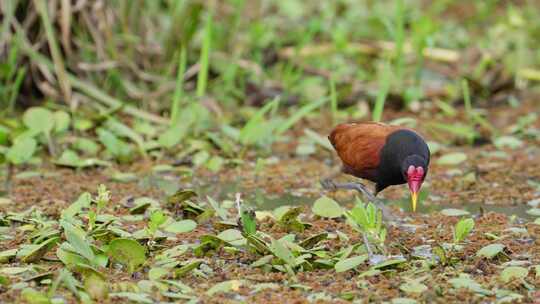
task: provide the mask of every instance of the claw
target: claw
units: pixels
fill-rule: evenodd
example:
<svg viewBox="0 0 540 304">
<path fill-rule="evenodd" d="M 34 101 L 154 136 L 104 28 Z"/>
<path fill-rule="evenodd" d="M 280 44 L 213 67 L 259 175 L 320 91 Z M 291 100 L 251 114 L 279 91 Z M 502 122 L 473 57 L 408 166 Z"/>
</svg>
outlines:
<svg viewBox="0 0 540 304">
<path fill-rule="evenodd" d="M 320 181 L 321 186 L 325 189 L 331 191 L 335 191 L 337 190 L 337 186 L 336 185 L 332 180 L 328 179 L 324 179 Z"/>
</svg>

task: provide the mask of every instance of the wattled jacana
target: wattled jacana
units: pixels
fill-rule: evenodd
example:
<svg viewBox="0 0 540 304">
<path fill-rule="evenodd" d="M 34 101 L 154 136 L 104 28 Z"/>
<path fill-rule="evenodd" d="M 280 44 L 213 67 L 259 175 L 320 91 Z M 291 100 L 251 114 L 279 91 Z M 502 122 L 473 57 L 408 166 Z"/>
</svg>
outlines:
<svg viewBox="0 0 540 304">
<path fill-rule="evenodd" d="M 343 163 L 342 172 L 360 178 L 376 183 L 374 196 L 361 183 L 353 183 L 337 184 L 329 180 L 322 181 L 323 188 L 332 189 L 354 189 L 364 194 L 371 201 L 375 202 L 382 209 L 384 213 L 388 213 L 376 198 L 377 194 L 389 186 L 407 183 L 411 192 L 412 210 L 416 211 L 418 192 L 427 174 L 430 158 L 430 152 L 428 146 L 421 136 L 411 129 L 374 122 L 365 122 L 363 123 L 346 123 L 336 126 L 328 137 Z"/>
</svg>

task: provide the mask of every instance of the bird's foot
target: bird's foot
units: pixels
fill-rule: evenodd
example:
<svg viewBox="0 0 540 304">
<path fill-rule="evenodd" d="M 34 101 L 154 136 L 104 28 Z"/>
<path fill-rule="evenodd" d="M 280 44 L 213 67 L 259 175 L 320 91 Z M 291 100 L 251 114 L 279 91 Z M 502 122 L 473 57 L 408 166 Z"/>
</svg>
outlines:
<svg viewBox="0 0 540 304">
<path fill-rule="evenodd" d="M 375 204 L 382 212 L 385 218 L 391 221 L 395 221 L 396 217 L 392 215 L 388 207 L 386 207 L 382 201 L 374 196 L 366 187 L 365 185 L 358 183 L 337 183 L 329 179 L 321 180 L 321 184 L 324 189 L 331 191 L 335 191 L 339 189 L 355 190 L 362 194 L 369 201 Z"/>
<path fill-rule="evenodd" d="M 336 191 L 338 188 L 335 182 L 330 179 L 322 179 L 320 182 L 321 186 L 325 189 L 329 191 Z"/>
</svg>

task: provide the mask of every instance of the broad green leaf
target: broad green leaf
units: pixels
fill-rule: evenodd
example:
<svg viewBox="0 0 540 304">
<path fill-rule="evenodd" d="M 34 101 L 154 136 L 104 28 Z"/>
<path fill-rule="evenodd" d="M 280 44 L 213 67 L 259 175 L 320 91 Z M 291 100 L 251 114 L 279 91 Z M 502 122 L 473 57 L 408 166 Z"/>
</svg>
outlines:
<svg viewBox="0 0 540 304">
<path fill-rule="evenodd" d="M 527 209 L 526 213 L 533 216 L 540 216 L 540 208 L 532 208 L 528 210 Z"/>
<path fill-rule="evenodd" d="M 110 293 L 109 296 L 113 298 L 119 298 L 127 300 L 132 302 L 146 304 L 151 304 L 156 302 L 152 300 L 149 295 L 144 293 L 126 292 L 117 292 L 115 293 Z"/>
<path fill-rule="evenodd" d="M 238 291 L 240 287 L 244 284 L 244 280 L 231 280 L 222 282 L 216 284 L 206 291 L 206 295 L 213 296 L 214 294 L 221 293 L 225 293 L 233 291 Z"/>
<path fill-rule="evenodd" d="M 255 234 L 257 230 L 257 226 L 256 217 L 253 211 L 249 210 L 242 210 L 241 212 L 241 216 L 240 220 L 242 225 L 242 229 L 243 233 L 247 235 L 251 235 Z"/>
<path fill-rule="evenodd" d="M 195 259 L 193 260 L 189 260 L 186 262 L 182 264 L 182 266 L 174 271 L 175 277 L 180 277 L 188 273 L 197 268 L 202 264 L 203 260 Z"/>
<path fill-rule="evenodd" d="M 456 224 L 454 232 L 454 243 L 458 243 L 464 240 L 470 233 L 473 230 L 474 226 L 474 220 L 471 218 L 462 219 Z"/>
<path fill-rule="evenodd" d="M 127 161 L 131 160 L 133 156 L 132 154 L 132 150 L 131 146 L 124 141 L 119 138 L 113 133 L 103 128 L 98 128 L 96 132 L 100 141 L 106 148 L 109 153 L 114 157 L 121 161 Z"/>
<path fill-rule="evenodd" d="M 329 218 L 335 218 L 340 217 L 343 213 L 341 206 L 337 202 L 330 198 L 326 196 L 322 196 L 322 197 L 316 200 L 313 205 L 312 209 L 313 213 L 319 216 Z"/>
<path fill-rule="evenodd" d="M 26 263 L 31 263 L 36 262 L 42 258 L 52 247 L 60 241 L 60 237 L 54 237 L 45 241 L 38 245 L 30 245 L 32 246 L 31 250 L 29 250 L 22 256 L 21 257 L 21 262 Z"/>
<path fill-rule="evenodd" d="M 503 282 L 507 283 L 511 281 L 513 279 L 522 279 L 528 276 L 528 269 L 523 267 L 517 266 L 509 266 L 511 267 L 507 267 L 501 272 L 500 277 Z"/>
<path fill-rule="evenodd" d="M 37 143 L 36 140 L 30 137 L 25 137 L 21 138 L 17 138 L 12 146 L 8 150 L 6 154 L 6 159 L 10 162 L 15 165 L 19 165 L 27 162 L 31 159 L 35 152 L 37 147 Z"/>
<path fill-rule="evenodd" d="M 117 238 L 110 242 L 109 245 L 108 252 L 112 259 L 127 266 L 130 273 L 134 272 L 138 268 L 145 263 L 146 259 L 146 248 L 138 243 L 137 241 L 130 239 L 121 238 Z"/>
<path fill-rule="evenodd" d="M 61 133 L 67 131 L 69 127 L 71 119 L 70 115 L 64 111 L 56 111 L 53 113 L 54 119 L 54 129 L 55 133 Z"/>
<path fill-rule="evenodd" d="M 9 262 L 12 259 L 16 256 L 18 249 L 16 248 L 12 248 L 14 249 L 9 249 L 1 251 L 0 254 L 0 264 Z"/>
<path fill-rule="evenodd" d="M 492 292 L 483 288 L 482 285 L 481 285 L 472 279 L 470 277 L 468 274 L 464 274 L 462 273 L 456 278 L 450 279 L 448 282 L 456 289 L 462 289 L 460 288 L 468 289 L 476 293 L 482 294 L 484 295 L 488 295 L 492 294 Z"/>
<path fill-rule="evenodd" d="M 181 204 L 185 201 L 197 196 L 197 194 L 194 190 L 188 189 L 181 189 L 171 196 L 168 197 L 168 203 L 171 204 L 179 205 Z"/>
<path fill-rule="evenodd" d="M 77 137 L 73 143 L 72 148 L 77 150 L 82 153 L 86 155 L 96 155 L 99 151 L 100 147 L 99 146 L 94 140 L 86 138 L 81 137 Z"/>
<path fill-rule="evenodd" d="M 84 208 L 89 208 L 92 200 L 91 194 L 87 192 L 83 192 L 78 198 L 75 202 L 71 204 L 68 208 L 63 210 L 61 214 L 61 218 L 67 219 L 72 218 L 77 214 Z"/>
<path fill-rule="evenodd" d="M 415 300 L 410 298 L 394 298 L 391 300 L 391 304 L 414 304 L 419 303 Z"/>
<path fill-rule="evenodd" d="M 480 257 L 484 257 L 490 259 L 491 259 L 503 252 L 505 245 L 496 243 L 485 246 L 478 251 L 477 250 L 476 256 Z"/>
<path fill-rule="evenodd" d="M 83 272 L 83 283 L 86 291 L 91 298 L 95 300 L 101 301 L 105 300 L 108 296 L 109 288 L 110 283 L 105 280 L 104 275 L 93 270 L 88 269 Z"/>
<path fill-rule="evenodd" d="M 148 273 L 148 276 L 150 280 L 156 280 L 161 279 L 161 278 L 166 276 L 170 273 L 170 269 L 162 267 L 154 267 L 150 269 Z"/>
<path fill-rule="evenodd" d="M 186 136 L 191 125 L 191 121 L 178 121 L 178 122 L 166 130 L 165 132 L 161 133 L 158 139 L 158 143 L 163 147 L 168 149 L 172 148 L 180 143 Z"/>
<path fill-rule="evenodd" d="M 292 265 L 290 266 L 295 266 L 295 258 L 291 251 L 285 246 L 281 240 L 272 240 L 272 242 L 270 246 L 270 249 L 275 256 L 281 259 L 287 264 Z"/>
<path fill-rule="evenodd" d="M 467 160 L 467 156 L 465 153 L 461 152 L 455 152 L 453 153 L 449 153 L 444 155 L 437 159 L 437 164 L 442 165 L 457 165 Z"/>
<path fill-rule="evenodd" d="M 351 269 L 353 269 L 364 263 L 368 258 L 368 256 L 366 255 L 360 255 L 362 256 L 357 256 L 345 259 L 340 261 L 336 263 L 334 267 L 337 273 L 347 271 Z"/>
<path fill-rule="evenodd" d="M 94 261 L 95 255 L 89 243 L 86 239 L 86 235 L 84 231 L 68 222 L 64 220 L 61 220 L 60 223 L 65 232 L 66 238 L 69 243 L 77 253 L 84 257 L 90 262 Z"/>
<path fill-rule="evenodd" d="M 428 288 L 425 284 L 415 281 L 410 281 L 400 285 L 399 289 L 408 294 L 420 294 L 426 291 Z"/>
<path fill-rule="evenodd" d="M 51 132 L 54 126 L 55 122 L 54 117 L 52 112 L 45 108 L 39 107 L 32 107 L 25 111 L 23 117 L 23 121 L 26 127 L 36 132 L 41 132 L 47 134 Z"/>
<path fill-rule="evenodd" d="M 21 295 L 24 300 L 25 303 L 32 304 L 50 304 L 51 302 L 47 295 L 34 289 L 28 287 L 22 290 Z"/>
<path fill-rule="evenodd" d="M 182 233 L 189 232 L 193 230 L 197 227 L 197 223 L 195 221 L 191 220 L 187 219 L 189 220 L 184 220 L 176 221 L 168 225 L 164 228 L 165 231 L 173 233 Z"/>
<path fill-rule="evenodd" d="M 246 244 L 246 240 L 242 235 L 242 234 L 239 230 L 235 229 L 228 229 L 224 231 L 223 231 L 216 236 L 225 242 L 230 244 L 234 246 L 243 246 Z"/>
<path fill-rule="evenodd" d="M 493 142 L 495 146 L 499 149 L 505 148 L 516 149 L 522 147 L 524 143 L 519 139 L 513 136 L 502 136 L 497 138 L 493 141 Z"/>
<path fill-rule="evenodd" d="M 223 220 L 227 220 L 228 216 L 228 214 L 227 210 L 226 210 L 220 206 L 220 204 L 214 200 L 214 199 L 209 196 L 207 196 L 207 199 L 209 203 L 216 212 L 219 217 Z"/>
<path fill-rule="evenodd" d="M 144 139 L 139 133 L 135 132 L 132 128 L 117 120 L 113 118 L 109 118 L 105 123 L 105 127 L 112 132 L 118 136 L 121 137 L 127 138 L 134 142 L 139 148 L 139 149 L 143 150 L 144 143 Z"/>
</svg>

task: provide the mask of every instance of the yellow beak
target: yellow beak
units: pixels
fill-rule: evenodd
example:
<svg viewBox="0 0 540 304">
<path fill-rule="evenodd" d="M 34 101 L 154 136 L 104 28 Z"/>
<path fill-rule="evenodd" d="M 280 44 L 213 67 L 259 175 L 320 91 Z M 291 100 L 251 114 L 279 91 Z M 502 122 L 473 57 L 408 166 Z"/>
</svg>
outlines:
<svg viewBox="0 0 540 304">
<path fill-rule="evenodd" d="M 414 213 L 416 210 L 418 196 L 418 193 L 416 192 L 411 192 L 412 209 Z"/>
</svg>

